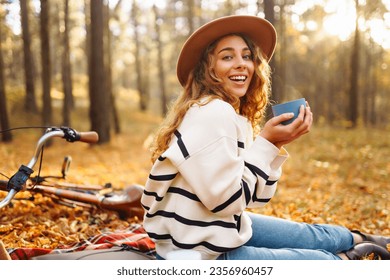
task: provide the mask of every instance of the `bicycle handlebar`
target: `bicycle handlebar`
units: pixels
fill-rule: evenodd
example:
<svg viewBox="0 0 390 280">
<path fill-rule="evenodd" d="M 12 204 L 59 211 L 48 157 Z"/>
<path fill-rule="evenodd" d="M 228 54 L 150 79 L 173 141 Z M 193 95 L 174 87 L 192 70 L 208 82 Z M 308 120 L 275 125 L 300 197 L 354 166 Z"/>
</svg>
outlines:
<svg viewBox="0 0 390 280">
<path fill-rule="evenodd" d="M 6 197 L 1 201 L 0 202 L 0 209 L 4 207 L 9 204 L 15 195 L 16 195 L 17 191 L 13 189 L 11 189 L 8 193 Z"/>
<path fill-rule="evenodd" d="M 48 129 L 47 129 L 45 134 L 41 136 L 37 143 L 34 155 L 30 161 L 27 166 L 23 165 L 19 168 L 18 172 L 11 177 L 7 186 L 8 193 L 6 197 L 0 202 L 0 209 L 4 207 L 9 204 L 16 194 L 18 192 L 24 188 L 26 183 L 33 171 L 32 169 L 36 163 L 44 145 L 50 138 L 57 137 L 63 138 L 70 142 L 80 141 L 87 143 L 96 143 L 99 139 L 97 133 L 93 131 L 85 132 L 79 132 L 71 128 L 67 127 L 53 127 Z"/>
<path fill-rule="evenodd" d="M 79 141 L 87 143 L 97 143 L 99 139 L 98 134 L 96 132 L 92 131 L 88 132 L 81 132 L 79 133 L 80 137 L 80 139 Z"/>
</svg>

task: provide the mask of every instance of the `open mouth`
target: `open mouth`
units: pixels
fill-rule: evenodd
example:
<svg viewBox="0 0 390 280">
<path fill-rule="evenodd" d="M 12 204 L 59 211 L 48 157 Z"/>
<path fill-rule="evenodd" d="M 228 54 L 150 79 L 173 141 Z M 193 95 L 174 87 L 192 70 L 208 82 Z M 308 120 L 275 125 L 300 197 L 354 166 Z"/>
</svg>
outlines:
<svg viewBox="0 0 390 280">
<path fill-rule="evenodd" d="M 229 79 L 236 82 L 245 82 L 247 78 L 247 76 L 243 75 L 237 75 L 233 76 L 230 76 Z"/>
</svg>

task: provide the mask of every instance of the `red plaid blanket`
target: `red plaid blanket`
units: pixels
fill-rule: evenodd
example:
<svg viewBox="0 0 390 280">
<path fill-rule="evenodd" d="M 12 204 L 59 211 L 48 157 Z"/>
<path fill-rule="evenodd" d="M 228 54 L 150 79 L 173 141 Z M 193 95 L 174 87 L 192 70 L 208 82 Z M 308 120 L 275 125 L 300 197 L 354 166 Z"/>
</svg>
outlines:
<svg viewBox="0 0 390 280">
<path fill-rule="evenodd" d="M 142 225 L 136 224 L 125 230 L 118 232 L 110 232 L 97 235 L 86 240 L 54 249 L 32 248 L 21 248 L 9 249 L 7 250 L 13 260 L 28 260 L 35 257 L 47 254 L 51 254 L 66 253 L 87 250 L 109 249 L 115 246 L 128 246 L 133 249 L 152 256 L 155 256 L 155 244 L 148 236 Z"/>
</svg>

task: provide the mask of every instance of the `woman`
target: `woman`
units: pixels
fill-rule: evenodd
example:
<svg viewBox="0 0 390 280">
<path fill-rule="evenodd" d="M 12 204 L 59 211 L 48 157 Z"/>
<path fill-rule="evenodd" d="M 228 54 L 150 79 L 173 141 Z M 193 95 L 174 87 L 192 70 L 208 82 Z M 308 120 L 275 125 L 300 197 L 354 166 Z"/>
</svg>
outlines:
<svg viewBox="0 0 390 280">
<path fill-rule="evenodd" d="M 158 259 L 165 259 L 170 252 L 183 249 L 196 250 L 203 259 L 357 259 L 373 252 L 377 258 L 387 259 L 390 255 L 385 248 L 390 239 L 350 231 L 343 227 L 330 225 L 308 225 L 246 212 L 247 208 L 261 207 L 269 201 L 275 193 L 277 182 L 281 175 L 281 168 L 288 155 L 283 146 L 309 132 L 312 124 L 312 114 L 309 106 L 301 108 L 298 118 L 289 125 L 280 125 L 284 121 L 292 118 L 293 114 L 288 113 L 270 119 L 259 132 L 259 124 L 268 101 L 270 86 L 270 69 L 268 63 L 276 46 L 276 31 L 268 21 L 253 16 L 229 16 L 212 21 L 195 31 L 185 43 L 179 56 L 177 68 L 178 79 L 184 89 L 167 117 L 156 138 L 152 157 L 154 164 L 147 182 L 141 202 L 145 209 L 144 226 L 150 237 L 155 240 Z"/>
</svg>

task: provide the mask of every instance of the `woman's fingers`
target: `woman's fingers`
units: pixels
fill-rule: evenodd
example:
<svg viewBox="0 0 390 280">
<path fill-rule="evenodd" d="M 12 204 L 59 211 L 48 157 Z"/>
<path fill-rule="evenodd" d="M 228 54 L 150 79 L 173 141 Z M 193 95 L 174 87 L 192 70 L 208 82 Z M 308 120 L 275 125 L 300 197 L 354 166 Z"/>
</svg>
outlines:
<svg viewBox="0 0 390 280">
<path fill-rule="evenodd" d="M 291 124 L 293 127 L 294 133 L 292 134 L 297 135 L 301 135 L 305 134 L 309 132 L 313 121 L 313 116 L 310 108 L 308 105 L 305 109 L 304 106 L 301 106 L 299 115 L 295 121 Z"/>
<path fill-rule="evenodd" d="M 302 104 L 299 113 L 296 119 L 291 123 L 287 125 L 280 124 L 284 121 L 291 119 L 295 115 L 292 113 L 285 113 L 275 117 L 269 120 L 265 125 L 261 133 L 261 135 L 272 143 L 279 147 L 279 146 L 287 144 L 291 142 L 310 131 L 313 120 L 313 116 L 310 107 L 306 105 L 306 109 Z"/>
<path fill-rule="evenodd" d="M 294 113 L 290 112 L 292 113 L 284 113 L 275 117 L 271 119 L 273 123 L 273 125 L 276 125 L 274 126 L 281 124 L 281 123 L 290 119 L 294 117 Z"/>
</svg>

